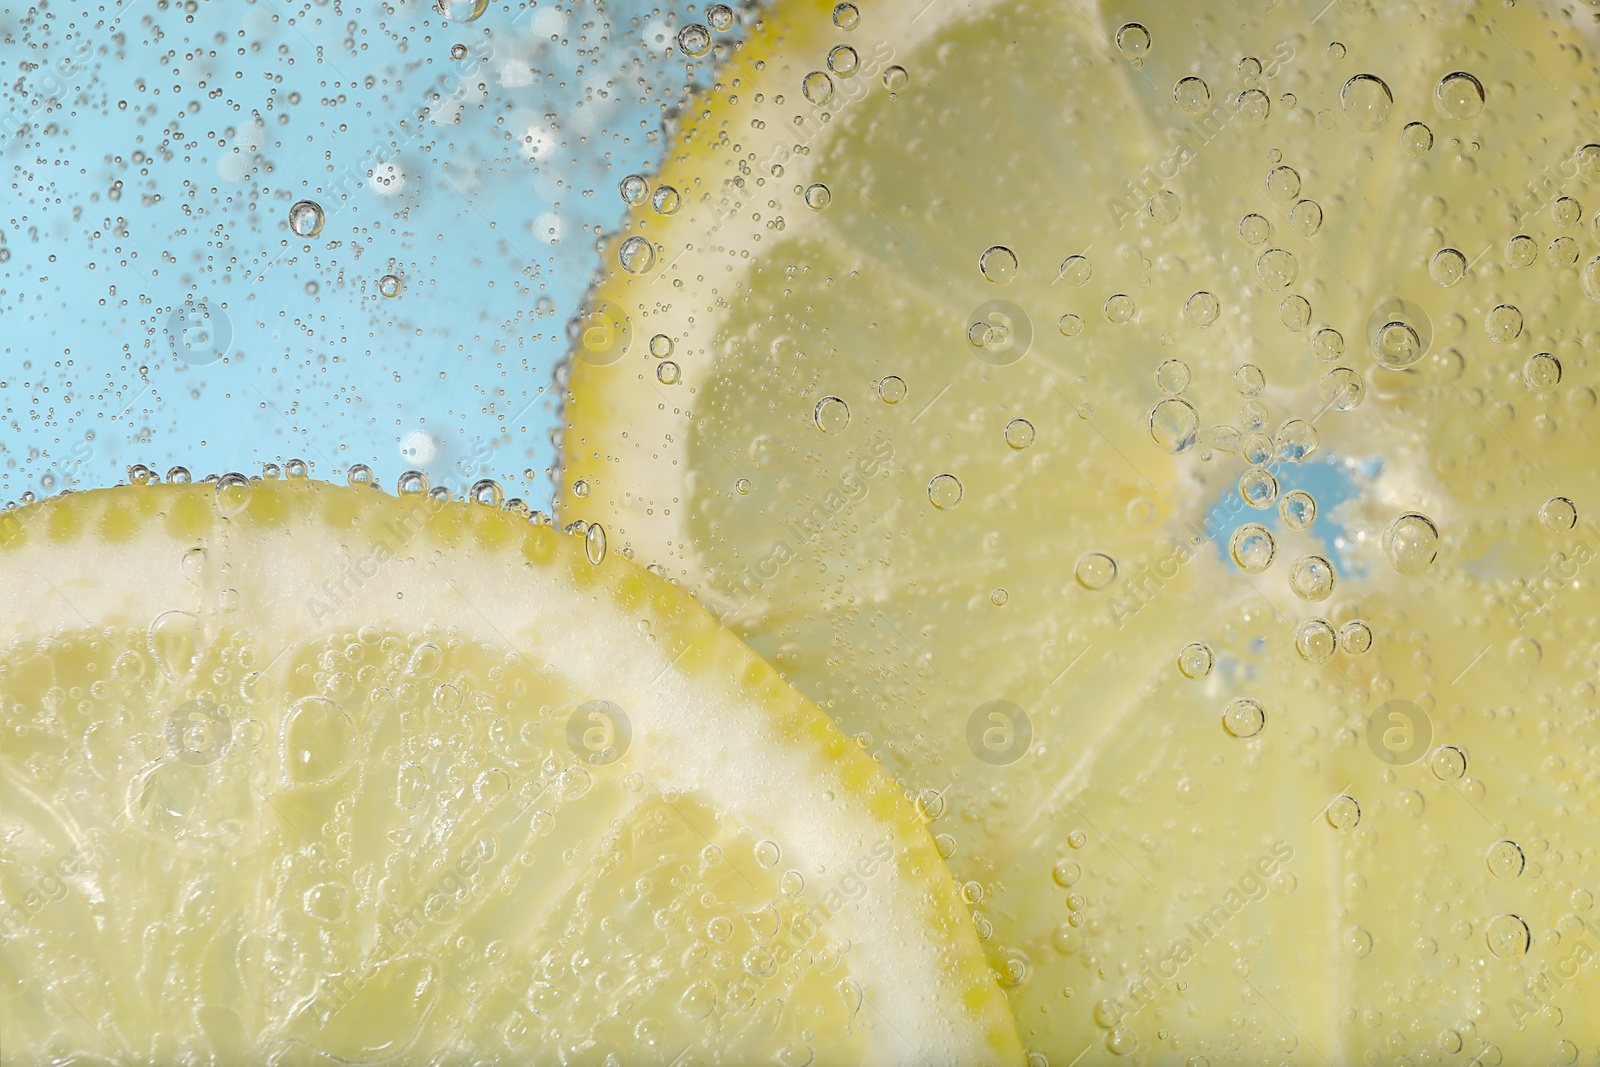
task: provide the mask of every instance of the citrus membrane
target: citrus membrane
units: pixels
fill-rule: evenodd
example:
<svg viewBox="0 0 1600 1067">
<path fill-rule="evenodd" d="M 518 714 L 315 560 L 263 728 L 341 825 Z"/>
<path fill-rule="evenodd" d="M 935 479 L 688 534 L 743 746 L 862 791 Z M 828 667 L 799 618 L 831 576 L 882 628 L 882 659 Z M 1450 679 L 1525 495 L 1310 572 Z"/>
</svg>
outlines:
<svg viewBox="0 0 1600 1067">
<path fill-rule="evenodd" d="M 1564 9 L 1451 5 L 1202 6 L 905 3 L 871 7 L 779 2 L 682 120 L 657 184 L 695 191 L 673 215 L 638 208 L 615 240 L 567 371 L 560 515 L 605 524 L 615 541 L 676 577 L 918 795 L 1034 1057 L 1053 1064 L 1123 1054 L 1153 1062 L 1218 1059 L 1569 1061 L 1599 1046 L 1596 830 L 1599 495 L 1593 346 L 1600 340 L 1600 142 L 1588 15 Z"/>
<path fill-rule="evenodd" d="M 604 551 L 603 537 L 567 537 L 503 509 L 369 489 L 227 476 L 218 484 L 135 486 L 68 495 L 6 513 L 0 523 L 0 720 L 2 724 L 0 1039 L 18 1061 L 529 1062 L 998 1062 L 1019 1059 L 1012 1025 L 951 880 L 917 814 L 859 747 L 669 583 Z"/>
</svg>

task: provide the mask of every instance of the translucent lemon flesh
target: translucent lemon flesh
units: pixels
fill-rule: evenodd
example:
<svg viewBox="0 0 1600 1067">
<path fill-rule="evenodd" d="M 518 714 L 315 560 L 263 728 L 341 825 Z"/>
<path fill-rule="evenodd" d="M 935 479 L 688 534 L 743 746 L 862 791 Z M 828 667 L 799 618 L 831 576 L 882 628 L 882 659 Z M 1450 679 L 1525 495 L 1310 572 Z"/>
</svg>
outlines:
<svg viewBox="0 0 1600 1067">
<path fill-rule="evenodd" d="M 1019 1059 L 1013 1027 L 953 885 L 917 813 L 857 746 L 671 585 L 615 557 L 596 560 L 595 540 L 564 536 L 498 509 L 304 482 L 121 488 L 67 496 L 5 514 L 0 534 L 0 798 L 0 1043 L 17 1062 L 706 1062 L 1005 1061 Z"/>
<path fill-rule="evenodd" d="M 1031 1052 L 1048 1060 L 1379 1062 L 1571 1062 L 1600 1048 L 1596 755 L 1600 439 L 1592 352 L 1600 321 L 1600 156 L 1593 24 L 1576 8 L 1439 4 L 1369 7 L 1070 5 L 1020 3 L 865 6 L 851 29 L 826 4 L 780 4 L 692 109 L 657 184 L 696 191 L 676 214 L 634 213 L 569 367 L 562 514 L 605 523 L 617 543 L 674 574 L 920 796 Z"/>
</svg>

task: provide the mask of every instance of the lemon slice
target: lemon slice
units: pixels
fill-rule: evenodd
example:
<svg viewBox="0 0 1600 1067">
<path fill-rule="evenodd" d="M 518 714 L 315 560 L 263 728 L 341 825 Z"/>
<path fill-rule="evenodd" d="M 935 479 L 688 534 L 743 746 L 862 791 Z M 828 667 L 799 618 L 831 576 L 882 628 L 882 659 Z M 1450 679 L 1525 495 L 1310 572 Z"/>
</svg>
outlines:
<svg viewBox="0 0 1600 1067">
<path fill-rule="evenodd" d="M 945 868 L 910 805 L 858 747 L 670 584 L 605 552 L 602 529 L 576 539 L 480 504 L 228 475 L 219 485 L 132 487 L 70 495 L 5 514 L 0 531 L 0 698 L 6 739 L 0 769 L 0 883 L 4 889 L 0 1040 L 17 1061 L 528 1062 L 997 1062 L 1018 1059 L 1013 1027 Z"/>
<path fill-rule="evenodd" d="M 1600 501 L 1592 346 L 1600 289 L 1593 225 L 1600 179 L 1592 28 L 1565 10 L 1432 3 L 1409 8 L 1400 24 L 1364 5 L 1097 6 L 910 2 L 876 6 L 780 3 L 691 108 L 656 186 L 683 192 L 675 213 L 640 207 L 617 238 L 569 367 L 560 508 L 673 574 L 919 795 L 1033 1055 L 1058 1065 L 1125 1054 L 1151 1061 L 1570 1061 L 1595 1049 L 1596 862 L 1578 843 L 1596 838 L 1594 580 Z"/>
</svg>

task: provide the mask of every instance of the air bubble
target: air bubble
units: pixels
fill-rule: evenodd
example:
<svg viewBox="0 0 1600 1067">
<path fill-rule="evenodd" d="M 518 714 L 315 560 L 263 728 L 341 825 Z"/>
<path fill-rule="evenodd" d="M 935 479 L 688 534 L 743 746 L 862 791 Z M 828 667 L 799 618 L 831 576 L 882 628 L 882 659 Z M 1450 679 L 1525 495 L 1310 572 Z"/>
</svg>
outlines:
<svg viewBox="0 0 1600 1067">
<path fill-rule="evenodd" d="M 1230 554 L 1234 562 L 1246 573 L 1261 573 L 1269 568 L 1274 558 L 1276 546 L 1273 536 L 1266 527 L 1258 523 L 1246 523 L 1236 529 L 1230 537 Z"/>
<path fill-rule="evenodd" d="M 1406 575 L 1415 575 L 1426 571 L 1437 558 L 1440 544 L 1438 527 L 1426 516 L 1416 512 L 1408 512 L 1392 520 L 1385 528 L 1382 539 L 1383 551 L 1396 571 Z"/>
<path fill-rule="evenodd" d="M 1314 497 L 1307 491 L 1300 489 L 1294 489 L 1283 495 L 1279 502 L 1279 513 L 1285 524 L 1290 530 L 1301 531 L 1309 528 L 1316 518 L 1317 506 Z"/>
<path fill-rule="evenodd" d="M 1193 447 L 1197 441 L 1199 429 L 1199 415 L 1187 401 L 1176 398 L 1168 398 L 1157 403 L 1152 410 L 1149 420 L 1151 437 L 1157 445 L 1170 454 L 1182 453 Z"/>
<path fill-rule="evenodd" d="M 1334 568 L 1330 561 L 1322 556 L 1313 554 L 1299 556 L 1292 564 L 1289 575 L 1290 589 L 1301 599 L 1314 602 L 1326 600 L 1333 593 L 1336 583 L 1336 576 Z"/>
<path fill-rule="evenodd" d="M 1195 642 L 1185 645 L 1178 654 L 1177 664 L 1181 674 L 1192 680 L 1199 680 L 1208 676 L 1214 667 L 1215 659 L 1212 649 L 1207 644 Z"/>
<path fill-rule="evenodd" d="M 321 205 L 314 201 L 307 199 L 296 202 L 290 209 L 288 219 L 291 231 L 301 238 L 314 238 L 321 232 L 325 221 L 325 214 Z"/>
<path fill-rule="evenodd" d="M 1340 92 L 1341 105 L 1346 119 L 1352 127 L 1363 132 L 1372 132 L 1380 129 L 1388 123 L 1393 111 L 1393 95 L 1386 83 L 1380 78 L 1371 74 L 1359 74 L 1347 80 Z"/>
<path fill-rule="evenodd" d="M 954 474 L 942 473 L 931 479 L 928 485 L 928 497 L 933 506 L 941 510 L 948 510 L 957 506 L 961 501 L 963 494 L 962 484 Z"/>
<path fill-rule="evenodd" d="M 813 410 L 814 424 L 824 433 L 837 433 L 842 431 L 848 426 L 850 419 L 850 409 L 844 400 L 836 396 L 826 396 L 817 402 Z"/>
<path fill-rule="evenodd" d="M 1101 552 L 1089 552 L 1081 556 L 1076 563 L 1074 574 L 1076 579 L 1084 588 L 1095 591 L 1105 588 L 1116 578 L 1118 570 L 1117 562 L 1110 556 Z"/>
<path fill-rule="evenodd" d="M 1557 532 L 1571 531 L 1576 525 L 1578 513 L 1574 502 L 1568 498 L 1557 496 L 1546 501 L 1539 510 L 1539 520 L 1547 529 Z"/>
<path fill-rule="evenodd" d="M 1008 284 L 1016 277 L 1019 264 L 1015 253 L 1010 249 L 1001 245 L 994 245 L 985 250 L 981 255 L 979 261 L 979 269 L 984 278 L 995 284 Z"/>
<path fill-rule="evenodd" d="M 676 40 L 679 51 L 692 58 L 702 58 L 712 50 L 713 41 L 709 28 L 702 24 L 692 23 L 683 27 L 678 34 Z"/>
<path fill-rule="evenodd" d="M 1264 709 L 1260 703 L 1250 698 L 1236 698 L 1226 705 L 1222 714 L 1222 723 L 1226 732 L 1235 738 L 1246 739 L 1253 737 L 1261 732 L 1265 725 L 1266 717 Z"/>
<path fill-rule="evenodd" d="M 1485 101 L 1485 93 L 1482 83 L 1472 74 L 1462 71 L 1457 71 L 1446 75 L 1439 83 L 1435 91 L 1436 104 L 1440 113 L 1451 119 L 1463 120 L 1475 117 L 1481 110 Z"/>
</svg>

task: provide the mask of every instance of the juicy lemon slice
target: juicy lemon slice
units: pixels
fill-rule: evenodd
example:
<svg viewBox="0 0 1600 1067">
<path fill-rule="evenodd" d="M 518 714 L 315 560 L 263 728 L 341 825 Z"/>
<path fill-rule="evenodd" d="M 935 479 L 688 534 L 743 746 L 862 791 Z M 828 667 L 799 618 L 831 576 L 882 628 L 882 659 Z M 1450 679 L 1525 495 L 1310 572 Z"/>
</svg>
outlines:
<svg viewBox="0 0 1600 1067">
<path fill-rule="evenodd" d="M 640 207 L 618 239 L 569 366 L 561 508 L 670 571 L 918 794 L 1034 1055 L 1056 1064 L 1125 1053 L 1151 1061 L 1571 1061 L 1599 1046 L 1597 883 L 1596 701 L 1600 468 L 1592 347 L 1600 321 L 1600 146 L 1585 120 L 1600 100 L 1586 17 L 1565 9 L 1422 3 L 1392 17 L 1365 4 L 1191 6 L 914 3 L 872 6 L 780 2 L 692 108 L 656 185 L 682 193 L 675 213 Z"/>
<path fill-rule="evenodd" d="M 6 735 L 0 768 L 1 1042 L 18 1062 L 386 1062 L 998 1062 L 1018 1059 L 1015 1032 L 946 869 L 912 808 L 858 747 L 670 584 L 604 552 L 602 536 L 564 537 L 503 510 L 296 481 L 251 483 L 232 474 L 218 485 L 121 488 L 66 496 L 5 514 L 0 531 L 0 718 Z"/>
</svg>

